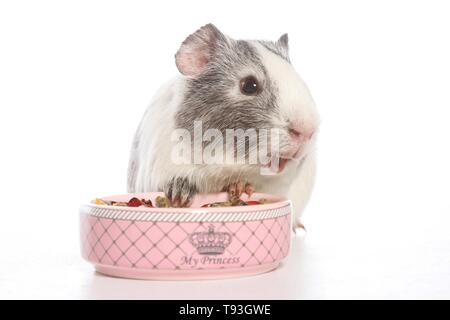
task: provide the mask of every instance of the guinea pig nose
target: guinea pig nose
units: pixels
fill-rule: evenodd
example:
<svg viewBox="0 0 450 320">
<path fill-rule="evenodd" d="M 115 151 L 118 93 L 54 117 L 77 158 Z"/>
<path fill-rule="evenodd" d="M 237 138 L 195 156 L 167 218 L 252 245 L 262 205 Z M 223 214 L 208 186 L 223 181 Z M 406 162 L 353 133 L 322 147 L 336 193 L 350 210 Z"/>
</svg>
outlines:
<svg viewBox="0 0 450 320">
<path fill-rule="evenodd" d="M 299 138 L 307 139 L 307 140 L 311 139 L 314 133 L 314 129 L 307 126 L 292 125 L 292 123 L 288 130 L 289 134 L 293 137 L 298 139 Z"/>
<path fill-rule="evenodd" d="M 288 130 L 291 135 L 295 137 L 299 137 L 301 136 L 301 132 L 296 129 L 292 128 L 288 128 L 290 129 Z"/>
</svg>

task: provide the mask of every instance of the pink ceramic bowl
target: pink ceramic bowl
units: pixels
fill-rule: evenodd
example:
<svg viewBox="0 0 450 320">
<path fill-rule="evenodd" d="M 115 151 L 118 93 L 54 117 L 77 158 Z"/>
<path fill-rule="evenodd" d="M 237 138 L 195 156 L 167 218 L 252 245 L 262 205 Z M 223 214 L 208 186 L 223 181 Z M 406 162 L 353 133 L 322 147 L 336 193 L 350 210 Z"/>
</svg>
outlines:
<svg viewBox="0 0 450 320">
<path fill-rule="evenodd" d="M 250 199 L 244 194 L 244 200 L 258 200 L 262 198 L 273 200 L 269 204 L 232 207 L 200 208 L 203 204 L 227 200 L 227 193 L 218 194 L 200 195 L 195 197 L 191 208 L 172 208 L 118 207 L 102 205 L 88 204 L 81 206 L 80 211 L 81 250 L 83 258 L 92 263 L 98 272 L 112 276 L 143 279 L 183 279 L 220 278 L 250 275 L 269 271 L 276 268 L 280 262 L 288 253 L 290 244 L 291 204 L 288 200 L 265 194 L 254 194 Z M 115 201 L 127 201 L 133 197 L 155 200 L 156 196 L 164 194 L 155 192 L 153 193 L 117 195 L 103 198 Z"/>
</svg>

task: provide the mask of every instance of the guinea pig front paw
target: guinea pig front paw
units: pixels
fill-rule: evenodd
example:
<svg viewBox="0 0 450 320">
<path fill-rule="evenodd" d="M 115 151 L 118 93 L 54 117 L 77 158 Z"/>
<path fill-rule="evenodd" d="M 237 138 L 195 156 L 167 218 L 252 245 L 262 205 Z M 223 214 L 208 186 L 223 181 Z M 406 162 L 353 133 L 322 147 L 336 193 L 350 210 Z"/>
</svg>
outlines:
<svg viewBox="0 0 450 320">
<path fill-rule="evenodd" d="M 244 193 L 245 193 L 250 197 L 254 192 L 254 188 L 253 184 L 249 182 L 239 181 L 238 182 L 232 183 L 224 188 L 223 192 L 224 191 L 228 193 L 230 199 L 238 198 Z"/>
<path fill-rule="evenodd" d="M 196 185 L 190 182 L 188 178 L 181 177 L 177 177 L 170 180 L 166 185 L 163 190 L 166 194 L 171 203 L 172 207 L 185 207 L 189 206 L 191 202 L 193 197 L 198 191 Z"/>
</svg>

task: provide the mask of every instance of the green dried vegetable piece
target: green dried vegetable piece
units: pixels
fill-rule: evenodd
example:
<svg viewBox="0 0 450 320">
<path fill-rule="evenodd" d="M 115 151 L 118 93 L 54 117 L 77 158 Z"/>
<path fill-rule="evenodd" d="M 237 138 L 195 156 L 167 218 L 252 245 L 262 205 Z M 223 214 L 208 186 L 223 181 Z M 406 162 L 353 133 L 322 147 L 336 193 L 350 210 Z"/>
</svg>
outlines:
<svg viewBox="0 0 450 320">
<path fill-rule="evenodd" d="M 170 200 L 166 197 L 158 196 L 155 201 L 156 207 L 161 208 L 167 208 L 171 207 L 171 205 Z"/>
<path fill-rule="evenodd" d="M 240 200 L 233 199 L 235 200 L 233 201 L 227 200 L 229 201 L 211 203 L 203 205 L 202 207 L 228 207 L 235 206 L 246 205 L 245 202 L 243 202 Z"/>
<path fill-rule="evenodd" d="M 247 205 L 247 203 L 239 198 L 240 197 L 233 197 L 228 201 L 230 201 L 232 206 L 243 206 Z"/>
<path fill-rule="evenodd" d="M 111 204 L 113 206 L 127 206 L 127 202 L 116 202 L 112 201 Z"/>
<path fill-rule="evenodd" d="M 205 206 L 208 207 L 227 207 L 232 206 L 232 203 L 230 201 L 227 201 L 223 202 L 219 202 L 211 203 Z"/>
</svg>

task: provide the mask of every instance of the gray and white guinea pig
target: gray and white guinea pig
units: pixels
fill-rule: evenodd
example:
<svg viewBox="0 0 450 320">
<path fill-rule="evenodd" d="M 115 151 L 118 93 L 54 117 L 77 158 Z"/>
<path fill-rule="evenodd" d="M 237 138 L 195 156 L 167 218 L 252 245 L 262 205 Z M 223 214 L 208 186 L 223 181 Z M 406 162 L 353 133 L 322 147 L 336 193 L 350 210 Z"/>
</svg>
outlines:
<svg viewBox="0 0 450 320">
<path fill-rule="evenodd" d="M 213 25 L 207 24 L 185 39 L 175 56 L 176 64 L 180 74 L 159 89 L 145 113 L 137 130 L 132 147 L 128 173 L 128 192 L 164 191 L 175 206 L 186 206 L 196 193 L 220 192 L 229 188 L 236 188 L 237 194 L 245 191 L 246 186 L 259 192 L 282 195 L 290 198 L 293 203 L 295 216 L 294 227 L 301 225 L 299 218 L 310 196 L 315 174 L 315 142 L 317 134 L 319 119 L 315 105 L 308 89 L 291 64 L 288 52 L 288 35 L 283 35 L 277 41 L 247 40 L 235 40 L 224 34 Z M 223 132 L 227 129 L 276 128 L 279 133 L 279 151 L 276 155 L 279 165 L 276 175 L 263 175 L 258 164 L 245 164 L 218 163 L 214 164 L 174 163 L 171 159 L 175 142 L 170 138 L 175 129 L 186 129 L 192 132 L 195 121 L 201 121 L 203 131 L 212 127 Z"/>
</svg>

